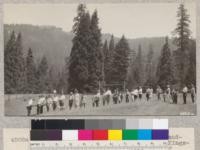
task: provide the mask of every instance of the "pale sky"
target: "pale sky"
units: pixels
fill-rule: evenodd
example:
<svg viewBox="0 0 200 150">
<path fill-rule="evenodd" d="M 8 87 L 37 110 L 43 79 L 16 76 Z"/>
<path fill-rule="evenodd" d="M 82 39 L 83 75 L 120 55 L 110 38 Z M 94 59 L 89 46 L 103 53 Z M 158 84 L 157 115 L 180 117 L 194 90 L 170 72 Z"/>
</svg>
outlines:
<svg viewBox="0 0 200 150">
<path fill-rule="evenodd" d="M 108 33 L 113 34 L 118 37 L 120 37 L 124 34 L 128 38 L 150 37 L 167 36 L 165 35 L 171 36 L 171 32 L 173 31 L 176 26 L 177 22 L 176 14 L 179 3 L 123 3 L 113 4 L 106 3 L 102 4 L 87 4 L 87 7 L 91 14 L 96 8 L 98 10 L 99 22 L 102 33 Z M 65 31 L 71 31 L 73 24 L 73 19 L 76 15 L 76 11 L 78 4 L 4 4 L 4 24 L 21 24 L 44 25 L 49 25 L 53 26 L 60 27 Z M 186 3 L 185 6 L 187 9 L 190 16 L 191 23 L 190 28 L 193 34 L 192 35 L 194 38 L 196 35 L 196 8 L 195 3 Z"/>
</svg>

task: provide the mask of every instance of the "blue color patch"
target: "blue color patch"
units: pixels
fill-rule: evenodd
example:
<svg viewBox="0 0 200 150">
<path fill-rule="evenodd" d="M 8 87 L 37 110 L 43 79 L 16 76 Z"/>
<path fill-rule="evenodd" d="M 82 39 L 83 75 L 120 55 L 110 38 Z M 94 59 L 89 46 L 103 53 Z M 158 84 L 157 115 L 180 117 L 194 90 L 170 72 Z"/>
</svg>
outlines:
<svg viewBox="0 0 200 150">
<path fill-rule="evenodd" d="M 145 130 L 138 130 L 138 140 L 152 140 L 152 130 L 148 130 L 144 129 Z"/>
</svg>

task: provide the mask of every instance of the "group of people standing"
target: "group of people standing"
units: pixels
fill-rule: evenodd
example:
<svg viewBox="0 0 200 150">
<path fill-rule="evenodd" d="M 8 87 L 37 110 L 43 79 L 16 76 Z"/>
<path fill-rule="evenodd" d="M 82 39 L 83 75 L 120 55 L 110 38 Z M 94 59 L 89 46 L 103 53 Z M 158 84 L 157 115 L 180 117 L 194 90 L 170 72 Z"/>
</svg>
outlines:
<svg viewBox="0 0 200 150">
<path fill-rule="evenodd" d="M 65 102 L 67 98 L 66 97 L 64 94 L 56 94 L 55 90 L 53 95 L 39 95 L 39 97 L 37 98 L 30 98 L 28 102 L 27 109 L 27 115 L 30 116 L 33 107 L 36 107 L 36 111 L 37 115 L 42 114 L 43 114 L 44 109 L 45 107 L 47 112 L 48 112 L 52 109 L 54 111 L 58 109 L 63 110 L 65 107 Z M 68 106 L 70 111 L 74 105 L 74 108 L 83 107 L 85 107 L 85 101 L 84 96 L 83 94 L 79 94 L 77 89 L 75 89 L 74 92 L 70 92 Z"/>
<path fill-rule="evenodd" d="M 178 103 L 178 97 L 180 92 L 179 92 L 177 88 L 170 88 L 170 85 L 167 85 L 167 88 L 164 90 L 161 89 L 159 85 L 156 90 L 157 98 L 159 100 L 161 100 L 161 95 L 163 95 L 163 98 L 164 102 L 168 101 L 168 102 L 176 104 Z M 191 88 L 190 89 L 185 85 L 182 90 L 181 92 L 182 94 L 183 104 L 186 104 L 187 102 L 188 93 L 190 93 L 192 102 L 195 103 L 195 100 L 196 90 L 194 86 L 195 85 L 191 85 Z"/>
<path fill-rule="evenodd" d="M 159 86 L 158 85 L 155 91 L 154 91 L 152 87 L 147 87 L 144 93 L 142 86 L 141 88 L 141 86 L 130 91 L 127 89 L 123 92 L 116 88 L 112 94 L 112 92 L 109 88 L 103 90 L 102 93 L 99 89 L 97 92 L 94 96 L 92 96 L 92 106 L 95 107 L 99 107 L 101 103 L 103 106 L 108 105 L 112 102 L 114 104 L 121 104 L 124 99 L 126 103 L 129 103 L 130 101 L 135 102 L 133 101 L 139 100 L 146 99 L 146 101 L 150 101 L 153 97 L 155 92 L 155 94 L 158 101 L 164 100 L 162 101 L 177 104 L 178 102 L 179 92 L 176 88 L 172 88 L 168 84 L 164 90 Z M 38 115 L 43 113 L 43 109 L 46 108 L 47 112 L 49 112 L 51 108 L 54 112 L 57 108 L 61 110 L 67 107 L 67 104 L 70 111 L 73 107 L 75 108 L 79 108 L 86 107 L 86 94 L 80 94 L 76 88 L 74 91 L 70 92 L 69 97 L 68 99 L 65 94 L 56 94 L 55 90 L 53 95 L 41 95 L 37 98 L 33 99 L 34 98 L 30 98 L 28 102 L 27 109 L 28 116 L 31 115 L 31 111 L 34 106 L 36 107 L 37 116 Z M 183 103 L 186 104 L 187 102 L 188 93 L 190 92 L 191 96 L 192 102 L 195 103 L 195 95 L 196 91 L 194 85 L 193 86 L 192 84 L 190 89 L 186 86 L 183 87 L 182 91 Z M 87 101 L 91 99 L 87 97 Z M 146 98 L 143 97 L 145 96 Z"/>
</svg>

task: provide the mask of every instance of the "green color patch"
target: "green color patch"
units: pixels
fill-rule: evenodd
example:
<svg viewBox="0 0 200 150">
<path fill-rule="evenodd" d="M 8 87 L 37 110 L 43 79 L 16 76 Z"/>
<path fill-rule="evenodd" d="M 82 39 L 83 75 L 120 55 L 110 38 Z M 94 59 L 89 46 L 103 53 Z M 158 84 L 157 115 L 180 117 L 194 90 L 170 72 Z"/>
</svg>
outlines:
<svg viewBox="0 0 200 150">
<path fill-rule="evenodd" d="M 137 140 L 138 138 L 138 131 L 136 130 L 123 130 L 123 140 Z"/>
</svg>

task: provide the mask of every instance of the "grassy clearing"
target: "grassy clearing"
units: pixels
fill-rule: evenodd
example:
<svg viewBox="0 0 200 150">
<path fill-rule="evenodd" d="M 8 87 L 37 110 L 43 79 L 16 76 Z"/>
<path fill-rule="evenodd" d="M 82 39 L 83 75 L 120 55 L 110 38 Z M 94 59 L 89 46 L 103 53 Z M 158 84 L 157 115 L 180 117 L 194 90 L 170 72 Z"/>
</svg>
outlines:
<svg viewBox="0 0 200 150">
<path fill-rule="evenodd" d="M 87 95 L 86 98 L 86 107 L 84 108 L 74 108 L 74 106 L 72 110 L 69 110 L 68 104 L 68 100 L 69 96 L 67 94 L 66 96 L 66 100 L 64 101 L 65 107 L 63 110 L 56 109 L 58 110 L 53 111 L 51 107 L 50 112 L 47 112 L 45 106 L 44 109 L 44 113 L 39 116 L 58 116 L 69 115 L 74 116 L 74 115 L 78 116 L 87 115 L 196 115 L 196 104 L 192 103 L 190 95 L 188 94 L 187 100 L 187 104 L 184 105 L 183 102 L 182 96 L 180 93 L 178 99 L 178 104 L 171 104 L 170 102 L 158 101 L 155 95 L 153 97 L 150 101 L 147 102 L 144 94 L 142 100 L 137 100 L 132 102 L 132 100 L 128 103 L 125 102 L 125 99 L 123 99 L 122 103 L 118 104 L 113 104 L 112 100 L 109 105 L 105 106 L 102 105 L 102 99 L 100 102 L 100 106 L 96 108 L 92 106 L 92 95 Z M 26 101 L 31 97 L 33 97 L 37 99 L 38 95 L 5 95 L 5 115 L 8 116 L 26 116 L 27 114 L 26 106 L 28 102 Z M 35 106 L 32 110 L 32 116 L 36 116 L 36 108 Z M 37 102 L 36 100 L 35 103 Z"/>
</svg>

